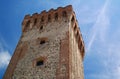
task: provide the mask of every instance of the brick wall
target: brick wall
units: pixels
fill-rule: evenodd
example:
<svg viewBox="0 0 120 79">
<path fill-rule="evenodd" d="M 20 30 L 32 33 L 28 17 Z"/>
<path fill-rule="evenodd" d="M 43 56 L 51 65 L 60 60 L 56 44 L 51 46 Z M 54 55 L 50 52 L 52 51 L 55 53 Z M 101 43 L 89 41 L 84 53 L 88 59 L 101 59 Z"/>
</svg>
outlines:
<svg viewBox="0 0 120 79">
<path fill-rule="evenodd" d="M 68 28 L 70 29 L 70 34 L 69 32 L 70 35 L 69 40 L 70 48 L 69 46 L 70 54 L 69 52 L 70 55 L 69 56 L 70 60 L 69 58 L 70 62 L 69 60 L 70 66 L 69 64 L 70 68 L 70 78 L 68 79 L 84 79 L 83 65 L 82 60 L 83 59 L 81 54 L 82 52 L 81 53 L 78 47 L 78 42 L 76 42 L 74 31 L 71 26 L 70 28 Z"/>
<path fill-rule="evenodd" d="M 51 9 L 49 12 L 44 11 L 39 14 L 36 13 L 31 16 L 30 15 L 26 15 L 23 21 L 22 26 L 22 35 L 17 46 L 13 56 L 8 67 L 4 76 L 3 79 L 82 79 L 84 78 L 83 71 L 83 66 L 82 62 L 84 57 L 84 43 L 81 35 L 79 27 L 78 29 L 78 24 L 75 18 L 75 14 L 72 9 L 72 6 L 68 6 L 64 8 L 60 7 L 56 10 Z"/>
<path fill-rule="evenodd" d="M 56 79 L 57 76 L 55 75 L 58 73 L 60 74 L 64 73 L 60 71 L 60 73 L 58 72 L 56 71 L 59 71 L 59 67 L 61 71 L 61 69 L 63 65 L 61 65 L 61 59 L 65 58 L 67 58 L 62 56 L 64 56 L 64 52 L 62 51 L 61 44 L 63 44 L 62 41 L 64 39 L 67 37 L 67 34 L 66 34 L 68 30 L 67 31 L 68 27 L 68 23 L 66 23 L 63 21 L 55 22 L 51 24 L 50 23 L 43 27 L 47 27 L 40 33 L 38 33 L 40 32 L 34 29 L 23 34 L 24 37 L 20 41 L 27 42 L 28 46 L 28 51 L 26 51 L 25 56 L 22 56 L 22 57 L 18 62 L 13 74 L 15 74 L 11 77 L 14 79 L 16 78 L 19 79 L 23 78 L 30 79 Z M 45 58 L 44 65 L 42 66 L 38 66 L 40 67 L 33 66 L 34 60 L 39 57 L 43 57 Z M 43 38 L 47 38 L 47 39 L 46 43 L 41 45 L 40 42 L 40 40 Z M 58 79 L 61 79 L 61 75 L 60 78 Z M 50 27 L 52 28 L 47 28 Z M 64 44 L 66 45 L 65 42 Z M 66 53 L 68 53 L 67 51 Z"/>
</svg>

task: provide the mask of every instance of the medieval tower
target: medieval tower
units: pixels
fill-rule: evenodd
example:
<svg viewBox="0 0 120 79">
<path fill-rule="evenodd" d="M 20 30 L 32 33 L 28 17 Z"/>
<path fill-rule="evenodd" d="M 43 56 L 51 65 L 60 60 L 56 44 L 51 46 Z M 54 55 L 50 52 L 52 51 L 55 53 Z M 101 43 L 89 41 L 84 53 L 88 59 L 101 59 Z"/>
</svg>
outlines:
<svg viewBox="0 0 120 79">
<path fill-rule="evenodd" d="M 44 11 L 39 14 L 36 13 L 31 16 L 30 15 L 26 15 L 22 23 L 22 34 L 14 53 L 9 64 L 4 76 L 3 79 L 84 79 L 83 65 L 84 53 L 84 44 L 81 33 L 76 19 L 75 14 L 73 10 L 71 5 L 64 7 L 60 7 L 57 9 L 56 10 L 52 9 L 48 11 L 49 12 Z"/>
</svg>

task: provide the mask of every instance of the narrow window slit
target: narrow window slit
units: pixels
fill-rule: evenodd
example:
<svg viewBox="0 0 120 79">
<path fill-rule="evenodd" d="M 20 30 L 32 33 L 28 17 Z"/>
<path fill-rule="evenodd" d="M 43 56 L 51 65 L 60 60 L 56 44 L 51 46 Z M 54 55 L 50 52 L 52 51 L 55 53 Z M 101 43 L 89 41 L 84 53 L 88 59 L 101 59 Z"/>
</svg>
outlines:
<svg viewBox="0 0 120 79">
<path fill-rule="evenodd" d="M 26 27 L 29 27 L 30 25 L 30 20 L 29 20 L 26 25 Z"/>
<path fill-rule="evenodd" d="M 41 40 L 40 43 L 41 44 L 45 44 L 46 41 L 45 40 Z"/>
<path fill-rule="evenodd" d="M 76 37 L 77 43 L 79 39 L 79 31 L 77 31 Z"/>
<path fill-rule="evenodd" d="M 55 20 L 58 20 L 58 13 L 55 13 Z"/>
<path fill-rule="evenodd" d="M 84 47 L 82 50 L 82 53 L 84 53 Z"/>
<path fill-rule="evenodd" d="M 27 31 L 29 29 L 30 25 L 30 20 L 28 20 L 25 26 L 24 31 Z"/>
<path fill-rule="evenodd" d="M 51 15 L 49 13 L 48 18 L 48 22 L 52 21 L 51 20 Z"/>
<path fill-rule="evenodd" d="M 41 22 L 44 22 L 44 16 L 41 17 Z"/>
<path fill-rule="evenodd" d="M 67 17 L 67 12 L 65 11 L 63 11 L 62 14 L 63 17 Z"/>
<path fill-rule="evenodd" d="M 73 15 L 71 21 L 74 22 L 75 20 L 74 16 Z"/>
<path fill-rule="evenodd" d="M 42 60 L 40 60 L 36 62 L 36 66 L 39 66 L 44 65 L 44 61 Z"/>
<path fill-rule="evenodd" d="M 41 31 L 43 28 L 43 26 L 41 26 L 40 29 Z"/>
<path fill-rule="evenodd" d="M 77 27 L 77 26 L 75 23 L 74 30 L 75 31 Z"/>
<path fill-rule="evenodd" d="M 77 38 L 79 36 L 79 32 L 77 30 Z"/>
<path fill-rule="evenodd" d="M 82 43 L 82 41 L 80 45 L 80 49 L 82 52 L 82 46 L 83 48 Z"/>
<path fill-rule="evenodd" d="M 35 18 L 34 23 L 35 26 L 37 22 L 37 18 Z"/>
</svg>

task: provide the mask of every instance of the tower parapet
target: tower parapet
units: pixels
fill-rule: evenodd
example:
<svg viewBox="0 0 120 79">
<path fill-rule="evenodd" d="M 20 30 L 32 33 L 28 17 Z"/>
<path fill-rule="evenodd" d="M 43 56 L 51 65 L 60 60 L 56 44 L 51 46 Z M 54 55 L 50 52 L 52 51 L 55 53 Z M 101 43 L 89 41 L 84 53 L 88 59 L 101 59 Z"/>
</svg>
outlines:
<svg viewBox="0 0 120 79">
<path fill-rule="evenodd" d="M 33 28 L 37 28 L 35 27 L 39 28 L 41 25 L 46 24 L 50 22 L 59 21 L 59 20 L 63 20 L 63 18 L 69 18 L 66 16 L 70 16 L 68 15 L 72 14 L 73 10 L 71 5 L 64 7 L 60 7 L 56 9 L 50 9 L 47 13 L 45 10 L 40 13 L 41 14 L 35 13 L 31 15 L 33 16 L 27 15 L 25 16 L 23 21 L 22 24 L 22 31 L 24 32 L 28 31 Z"/>
<path fill-rule="evenodd" d="M 76 17 L 75 14 L 75 12 L 73 10 L 72 5 L 69 5 L 65 7 L 59 7 L 56 9 L 50 9 L 47 13 L 46 10 L 42 11 L 40 14 L 36 13 L 32 14 L 32 16 L 30 15 L 29 14 L 25 16 L 23 21 L 22 24 L 22 31 L 23 33 L 31 30 L 35 28 L 37 29 L 41 29 L 44 28 L 45 25 L 49 23 L 60 21 L 64 21 L 67 22 L 67 21 L 71 22 L 71 26 L 74 32 L 76 40 L 78 44 L 78 47 L 81 52 L 83 58 L 84 60 L 84 56 L 85 48 L 84 43 L 82 38 L 82 34 L 80 33 L 80 29 L 78 25 L 78 23 L 75 17 Z"/>
</svg>

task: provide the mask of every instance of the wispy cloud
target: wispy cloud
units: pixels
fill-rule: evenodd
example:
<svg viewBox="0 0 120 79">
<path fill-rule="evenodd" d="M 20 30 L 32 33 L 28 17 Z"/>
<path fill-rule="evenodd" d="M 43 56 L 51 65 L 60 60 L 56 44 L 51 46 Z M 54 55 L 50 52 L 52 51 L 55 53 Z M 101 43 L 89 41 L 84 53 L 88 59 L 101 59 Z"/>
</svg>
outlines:
<svg viewBox="0 0 120 79">
<path fill-rule="evenodd" d="M 99 12 L 99 15 L 98 13 L 97 17 L 96 21 L 95 21 L 93 26 L 90 32 L 90 36 L 88 45 L 87 46 L 87 51 L 89 51 L 90 50 L 92 45 L 96 38 L 100 38 L 101 41 L 104 41 L 107 29 L 109 28 L 110 22 L 109 18 L 107 14 L 108 6 L 109 3 L 108 0 L 107 0 L 104 5 Z"/>
<path fill-rule="evenodd" d="M 0 35 L 0 68 L 3 68 L 7 66 L 8 65 L 11 58 L 11 56 L 9 52 L 7 52 L 9 51 L 3 48 L 6 48 L 4 47 L 8 45 L 4 45 L 2 44 L 5 44 L 5 40 L 4 42 L 3 40 Z"/>
<path fill-rule="evenodd" d="M 0 53 L 0 68 L 6 67 L 9 63 L 11 56 L 8 51 L 3 51 L 1 52 Z"/>
<path fill-rule="evenodd" d="M 84 24 L 88 24 L 87 28 L 86 26 L 85 29 L 89 28 L 90 30 L 84 31 L 86 30 L 82 31 L 86 34 L 87 38 L 85 40 L 86 47 L 87 49 L 86 54 L 88 59 L 89 60 L 85 59 L 85 65 L 87 65 L 83 68 L 89 68 L 84 71 L 88 74 L 87 75 L 85 74 L 86 79 L 120 79 L 120 61 L 119 63 L 120 57 L 120 52 L 119 54 L 120 48 L 120 33 L 119 28 L 120 30 L 119 24 L 120 26 L 118 19 L 119 19 L 118 17 L 116 21 L 113 16 L 109 15 L 112 13 L 108 13 L 112 11 L 110 7 L 112 6 L 113 7 L 112 3 L 111 5 L 111 0 L 106 0 L 104 4 L 100 9 L 92 11 L 93 11 L 93 13 L 91 12 L 89 19 L 84 18 L 87 20 L 82 23 Z M 83 10 L 83 16 L 85 11 L 86 12 L 91 10 L 91 9 L 87 7 L 86 6 L 84 11 L 84 6 L 83 9 L 81 12 L 81 14 Z M 113 15 L 116 12 L 112 12 Z M 112 20 L 111 22 L 111 18 L 113 18 Z M 91 21 L 88 20 L 92 19 L 91 20 Z M 91 22 L 91 25 L 88 25 L 90 24 Z M 115 24 L 118 23 L 118 25 Z M 93 20 L 92 18 L 93 16 Z M 116 15 L 115 16 L 116 18 Z M 89 64 L 89 67 L 88 66 Z"/>
<path fill-rule="evenodd" d="M 120 44 L 119 46 L 120 43 L 116 44 L 114 41 L 112 44 L 112 40 L 111 42 L 110 40 L 108 45 L 105 46 L 107 46 L 106 49 L 107 52 L 106 53 L 108 54 L 104 55 L 103 54 L 103 59 L 100 60 L 103 60 L 104 66 L 106 67 L 107 71 L 106 75 L 108 72 L 108 76 L 112 77 L 109 79 L 119 79 L 120 77 L 120 61 L 119 63 L 120 57 L 120 52 L 119 54 L 120 48 Z M 117 42 L 118 42 L 118 41 L 117 40 Z M 105 49 L 104 48 L 104 50 L 105 50 Z"/>
</svg>

